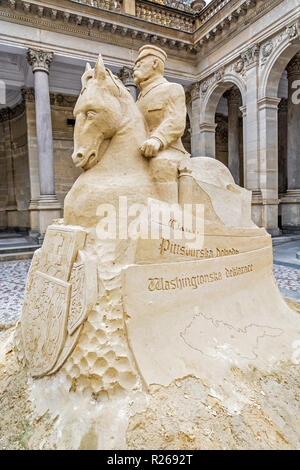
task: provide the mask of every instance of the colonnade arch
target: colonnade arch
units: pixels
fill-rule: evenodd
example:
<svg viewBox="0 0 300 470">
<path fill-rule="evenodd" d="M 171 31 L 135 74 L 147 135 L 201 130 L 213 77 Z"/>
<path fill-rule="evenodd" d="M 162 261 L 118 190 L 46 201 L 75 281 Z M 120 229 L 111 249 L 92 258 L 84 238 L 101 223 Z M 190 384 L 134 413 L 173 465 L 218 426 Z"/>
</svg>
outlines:
<svg viewBox="0 0 300 470">
<path fill-rule="evenodd" d="M 243 83 L 234 76 L 225 76 L 223 80 L 212 85 L 207 91 L 202 103 L 200 115 L 200 136 L 201 150 L 203 155 L 218 159 L 229 168 L 237 184 L 243 185 L 244 179 L 243 172 L 244 162 L 243 139 L 245 122 L 244 124 L 243 114 L 240 109 L 245 105 L 245 100 L 246 90 Z"/>
<path fill-rule="evenodd" d="M 259 142 L 259 163 L 260 185 L 262 196 L 265 201 L 272 210 L 269 214 L 275 225 L 277 217 L 279 228 L 285 231 L 300 231 L 300 134 L 299 130 L 300 114 L 300 100 L 294 99 L 300 86 L 300 43 L 298 39 L 293 42 L 287 40 L 273 54 L 266 65 L 261 77 L 258 100 L 260 137 Z"/>
</svg>

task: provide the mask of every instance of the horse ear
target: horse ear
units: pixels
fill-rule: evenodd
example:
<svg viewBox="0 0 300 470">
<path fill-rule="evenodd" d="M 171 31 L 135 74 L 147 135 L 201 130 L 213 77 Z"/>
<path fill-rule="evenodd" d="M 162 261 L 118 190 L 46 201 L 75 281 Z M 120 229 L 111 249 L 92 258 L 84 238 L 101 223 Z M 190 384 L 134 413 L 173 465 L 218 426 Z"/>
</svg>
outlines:
<svg viewBox="0 0 300 470">
<path fill-rule="evenodd" d="M 87 72 L 91 70 L 92 68 L 90 64 L 88 63 L 86 63 L 85 73 L 86 72 Z"/>
<path fill-rule="evenodd" d="M 97 62 L 95 66 L 94 73 L 94 78 L 100 81 L 104 80 L 106 76 L 106 72 L 103 60 L 101 55 L 100 53 Z"/>
</svg>

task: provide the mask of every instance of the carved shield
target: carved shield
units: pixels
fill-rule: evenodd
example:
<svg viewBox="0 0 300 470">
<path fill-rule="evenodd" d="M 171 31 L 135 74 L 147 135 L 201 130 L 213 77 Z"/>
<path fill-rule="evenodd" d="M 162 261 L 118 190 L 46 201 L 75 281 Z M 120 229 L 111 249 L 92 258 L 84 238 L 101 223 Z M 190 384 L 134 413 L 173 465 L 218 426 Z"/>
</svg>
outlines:
<svg viewBox="0 0 300 470">
<path fill-rule="evenodd" d="M 97 299 L 97 266 L 94 257 L 81 251 L 85 244 L 86 232 L 80 227 L 53 225 L 48 228 L 42 248 L 35 252 L 27 280 L 21 323 L 23 352 L 32 377 L 39 377 L 55 373 L 64 363 L 75 347 L 83 324 Z"/>
<path fill-rule="evenodd" d="M 67 322 L 70 299 L 71 284 L 41 272 L 36 271 L 33 276 L 29 295 L 25 297 L 21 325 L 24 348 L 26 360 L 33 377 L 39 377 L 48 373 L 54 366 L 57 361 L 65 343 L 67 331 Z"/>
<path fill-rule="evenodd" d="M 85 320 L 90 310 L 96 301 L 97 299 L 97 269 L 95 260 L 80 251 L 78 253 L 78 262 L 74 263 L 70 277 L 70 283 L 72 288 L 68 321 L 68 334 L 72 335 Z"/>
</svg>

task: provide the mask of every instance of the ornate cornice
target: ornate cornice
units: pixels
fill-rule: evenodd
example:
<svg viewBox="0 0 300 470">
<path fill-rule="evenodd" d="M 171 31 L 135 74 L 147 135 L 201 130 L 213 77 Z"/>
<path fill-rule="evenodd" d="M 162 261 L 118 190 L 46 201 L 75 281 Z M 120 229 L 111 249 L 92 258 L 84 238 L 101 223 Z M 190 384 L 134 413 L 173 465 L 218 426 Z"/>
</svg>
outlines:
<svg viewBox="0 0 300 470">
<path fill-rule="evenodd" d="M 192 53 L 196 52 L 191 40 L 192 33 L 181 29 L 181 23 L 176 21 L 176 29 L 172 26 L 168 26 L 164 23 L 156 23 L 135 17 L 131 17 L 132 21 L 128 23 L 128 15 L 125 15 L 117 9 L 113 8 L 92 8 L 91 4 L 76 3 L 74 2 L 68 7 L 76 10 L 72 12 L 64 10 L 64 7 L 58 6 L 54 9 L 49 6 L 41 6 L 34 3 L 26 2 L 19 0 L 13 4 L 9 4 L 7 9 L 0 8 L 0 18 L 23 24 L 30 24 L 41 29 L 54 30 L 68 34 L 100 39 L 111 44 L 113 42 L 110 34 L 116 35 L 129 39 L 135 39 L 145 42 L 154 42 L 163 47 L 185 51 Z M 181 30 L 180 39 L 174 29 Z M 115 2 L 106 2 L 111 6 Z M 153 31 L 158 28 L 159 34 Z M 169 37 L 171 33 L 175 36 L 173 38 Z M 124 25 L 120 24 L 123 19 Z M 157 4 L 158 8 L 163 6 Z M 180 13 L 187 15 L 184 11 Z M 75 12 L 78 7 L 78 13 Z M 149 25 L 151 29 L 149 33 Z"/>
<path fill-rule="evenodd" d="M 299 39 L 300 33 L 300 28 L 299 21 L 285 28 L 262 44 L 261 49 L 261 54 L 260 63 L 262 67 L 267 63 L 269 59 L 276 51 L 281 45 L 285 41 L 291 42 L 291 43 L 295 40 Z"/>
<path fill-rule="evenodd" d="M 146 14 L 142 7 L 141 17 L 129 15 L 130 21 L 124 11 L 120 1 L 99 0 L 94 4 L 88 0 L 73 2 L 68 5 L 64 2 L 54 8 L 39 5 L 35 2 L 20 0 L 6 0 L 7 10 L 0 10 L 0 17 L 12 21 L 35 25 L 41 28 L 63 32 L 68 34 L 104 40 L 105 42 L 112 43 L 111 34 L 146 42 L 154 42 L 166 48 L 196 54 L 205 45 L 211 41 L 215 42 L 219 36 L 221 42 L 223 33 L 233 32 L 240 18 L 246 26 L 250 24 L 263 14 L 278 4 L 282 0 L 242 0 L 238 1 L 224 0 L 215 0 L 200 12 L 192 13 L 183 11 L 146 0 L 140 0 L 148 4 Z M 221 18 L 219 14 L 221 10 L 223 14 Z"/>
<path fill-rule="evenodd" d="M 53 54 L 54 53 L 41 50 L 29 49 L 27 53 L 27 59 L 29 64 L 31 65 L 33 72 L 39 71 L 43 71 L 44 72 L 49 73 L 50 66 L 53 60 Z"/>
</svg>

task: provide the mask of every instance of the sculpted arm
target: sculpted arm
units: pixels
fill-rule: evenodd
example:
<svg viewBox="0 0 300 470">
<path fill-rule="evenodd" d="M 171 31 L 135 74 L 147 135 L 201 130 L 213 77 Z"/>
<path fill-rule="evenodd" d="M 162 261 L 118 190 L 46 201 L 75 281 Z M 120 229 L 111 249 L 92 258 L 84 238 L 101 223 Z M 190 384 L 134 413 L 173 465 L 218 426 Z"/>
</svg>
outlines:
<svg viewBox="0 0 300 470">
<path fill-rule="evenodd" d="M 161 148 L 166 148 L 178 139 L 184 134 L 186 123 L 186 109 L 185 94 L 183 89 L 181 85 L 173 84 L 170 88 L 170 94 L 167 103 L 167 108 L 165 114 L 165 118 L 158 128 L 155 131 L 151 137 L 158 139 L 162 143 Z"/>
</svg>

